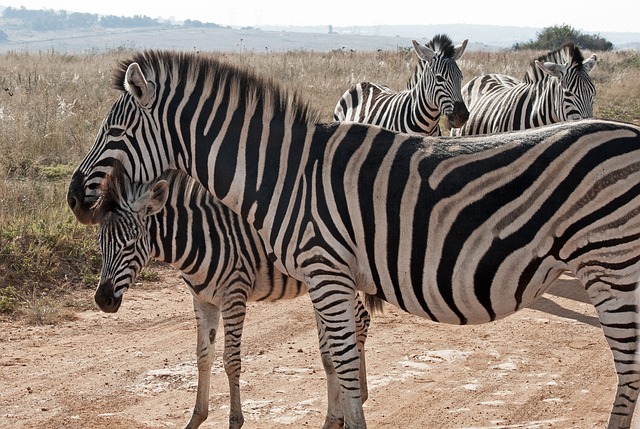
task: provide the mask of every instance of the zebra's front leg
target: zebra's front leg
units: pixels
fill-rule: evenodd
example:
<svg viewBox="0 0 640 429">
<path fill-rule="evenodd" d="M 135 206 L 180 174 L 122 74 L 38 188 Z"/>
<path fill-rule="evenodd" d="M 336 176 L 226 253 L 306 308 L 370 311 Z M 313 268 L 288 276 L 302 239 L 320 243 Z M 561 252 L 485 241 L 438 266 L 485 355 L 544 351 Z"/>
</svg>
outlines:
<svg viewBox="0 0 640 429">
<path fill-rule="evenodd" d="M 311 279 L 307 282 L 310 296 L 319 322 L 327 332 L 319 338 L 320 342 L 324 338 L 330 353 L 332 366 L 324 363 L 325 358 L 323 353 L 323 362 L 326 371 L 334 371 L 339 382 L 340 400 L 344 417 L 344 429 L 366 429 L 360 387 L 360 358 L 357 343 L 355 315 L 354 309 L 355 291 L 353 283 L 345 284 L 343 276 L 340 283 L 331 283 L 317 279 Z M 330 377 L 327 381 L 330 387 Z"/>
<path fill-rule="evenodd" d="M 325 372 L 327 384 L 327 394 L 328 406 L 324 424 L 321 429 L 343 429 L 344 419 L 340 395 L 340 385 L 333 363 L 330 351 L 328 345 L 327 332 L 317 312 L 316 313 L 316 322 L 318 330 L 319 342 L 322 364 Z"/>
<path fill-rule="evenodd" d="M 612 351 L 618 380 L 618 384 L 613 406 L 608 424 L 608 429 L 630 429 L 640 387 L 640 365 L 638 361 L 638 333 L 640 328 L 638 316 L 640 293 L 638 285 L 638 274 L 625 278 L 620 272 L 594 279 L 577 277 L 586 285 L 587 292 L 596 309 L 606 339 Z M 614 278 L 616 284 L 612 285 Z"/>
<path fill-rule="evenodd" d="M 344 424 L 344 418 L 340 396 L 340 384 L 333 363 L 327 341 L 326 330 L 321 320 L 316 312 L 316 320 L 320 342 L 321 359 L 325 372 L 327 380 L 327 387 L 328 407 L 324 425 L 321 429 L 342 429 Z M 368 396 L 364 347 L 370 322 L 370 315 L 357 295 L 354 305 L 358 350 L 360 358 L 360 386 L 363 404 Z"/>
<path fill-rule="evenodd" d="M 220 311 L 218 307 L 203 301 L 198 300 L 194 296 L 193 303 L 197 326 L 197 345 L 196 349 L 198 372 L 197 392 L 195 405 L 192 416 L 185 429 L 196 429 L 208 418 L 210 380 L 211 370 L 214 358 L 214 342 L 219 321 Z"/>
</svg>

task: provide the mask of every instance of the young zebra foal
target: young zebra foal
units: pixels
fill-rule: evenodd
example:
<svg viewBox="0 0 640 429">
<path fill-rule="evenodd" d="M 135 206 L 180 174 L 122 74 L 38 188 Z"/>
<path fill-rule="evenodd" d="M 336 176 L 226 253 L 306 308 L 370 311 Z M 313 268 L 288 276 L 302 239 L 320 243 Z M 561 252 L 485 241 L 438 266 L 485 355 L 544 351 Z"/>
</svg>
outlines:
<svg viewBox="0 0 640 429">
<path fill-rule="evenodd" d="M 223 363 L 229 380 L 230 398 L 229 428 L 236 429 L 243 425 L 239 385 L 241 366 L 240 344 L 247 301 L 270 301 L 295 298 L 308 292 L 304 284 L 277 271 L 269 260 L 257 232 L 225 206 L 218 202 L 199 184 L 181 171 L 171 170 L 149 184 L 135 184 L 126 179 L 120 167 L 116 167 L 104 180 L 101 187 L 102 195 L 96 206 L 96 214 L 101 224 L 99 238 L 103 261 L 100 283 L 95 293 L 95 302 L 104 312 L 116 312 L 120 306 L 124 292 L 133 283 L 143 267 L 153 258 L 169 263 L 179 270 L 192 295 L 197 327 L 198 388 L 193 414 L 186 428 L 197 428 L 207 417 L 211 367 L 214 359 L 213 344 L 221 314 L 225 333 Z M 343 419 L 339 395 L 339 386 L 326 343 L 321 323 L 317 318 L 321 341 L 322 361 L 327 374 L 329 403 L 324 429 L 343 428 Z M 361 369 L 362 390 L 366 390 L 366 377 L 364 363 L 364 344 L 369 323 L 369 316 L 361 301 L 356 299 L 356 319 L 362 364 Z"/>
</svg>

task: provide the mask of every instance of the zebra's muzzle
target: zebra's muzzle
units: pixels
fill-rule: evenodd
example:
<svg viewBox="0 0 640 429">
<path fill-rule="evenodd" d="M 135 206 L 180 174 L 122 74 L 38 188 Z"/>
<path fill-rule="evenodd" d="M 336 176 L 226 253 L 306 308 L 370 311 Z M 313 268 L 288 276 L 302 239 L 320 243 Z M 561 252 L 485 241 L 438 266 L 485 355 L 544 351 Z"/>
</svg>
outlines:
<svg viewBox="0 0 640 429">
<path fill-rule="evenodd" d="M 449 122 L 449 126 L 455 128 L 459 128 L 463 126 L 467 121 L 469 117 L 469 112 L 464 102 L 455 102 L 453 110 L 447 117 Z"/>
<path fill-rule="evenodd" d="M 94 224 L 98 223 L 94 216 L 94 212 L 92 209 L 95 200 L 90 200 L 86 198 L 84 184 L 85 186 L 85 175 L 77 171 L 73 176 L 68 189 L 67 198 L 67 202 L 74 215 L 81 224 Z"/>
<path fill-rule="evenodd" d="M 109 313 L 113 313 L 117 312 L 122 302 L 122 293 L 114 294 L 114 290 L 113 285 L 111 281 L 107 281 L 99 284 L 94 296 L 94 300 L 98 307 L 104 312 Z"/>
</svg>

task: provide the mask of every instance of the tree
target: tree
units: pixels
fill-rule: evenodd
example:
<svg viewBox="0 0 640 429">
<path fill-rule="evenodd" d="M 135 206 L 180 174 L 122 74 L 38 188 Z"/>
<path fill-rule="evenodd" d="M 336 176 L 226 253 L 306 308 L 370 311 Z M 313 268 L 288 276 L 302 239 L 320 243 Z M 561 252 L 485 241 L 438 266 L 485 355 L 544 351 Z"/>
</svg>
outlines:
<svg viewBox="0 0 640 429">
<path fill-rule="evenodd" d="M 588 35 L 580 32 L 566 24 L 559 26 L 547 27 L 537 34 L 537 40 L 521 44 L 517 42 L 513 47 L 514 50 L 528 49 L 543 50 L 553 50 L 557 49 L 565 43 L 572 42 L 581 48 L 596 51 L 608 51 L 613 49 L 613 44 L 598 35 Z"/>
</svg>

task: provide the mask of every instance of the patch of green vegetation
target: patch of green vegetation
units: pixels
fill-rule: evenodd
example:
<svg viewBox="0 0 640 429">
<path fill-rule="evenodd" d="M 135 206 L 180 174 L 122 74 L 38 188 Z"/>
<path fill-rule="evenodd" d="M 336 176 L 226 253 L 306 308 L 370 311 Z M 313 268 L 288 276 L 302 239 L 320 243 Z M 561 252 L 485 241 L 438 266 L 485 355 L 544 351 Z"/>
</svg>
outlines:
<svg viewBox="0 0 640 429">
<path fill-rule="evenodd" d="M 0 288 L 0 313 L 12 313 L 16 311 L 19 307 L 19 302 L 18 293 L 16 289 L 12 286 L 7 286 Z"/>
<path fill-rule="evenodd" d="M 62 180 L 66 180 L 70 178 L 72 174 L 75 169 L 75 166 L 65 165 L 55 165 L 53 166 L 44 166 L 40 167 L 40 173 L 45 179 L 49 181 Z"/>
<path fill-rule="evenodd" d="M 140 280 L 143 281 L 157 282 L 161 280 L 161 277 L 159 273 L 155 271 L 146 269 L 143 269 L 140 274 L 139 277 Z"/>
<path fill-rule="evenodd" d="M 0 311 L 9 312 L 26 309 L 31 306 L 30 315 L 39 314 L 36 319 L 48 317 L 46 308 L 41 309 L 35 305 L 34 295 L 63 296 L 70 290 L 70 285 L 75 284 L 88 287 L 95 287 L 101 264 L 101 259 L 94 228 L 79 225 L 67 210 L 66 217 L 61 220 L 34 218 L 11 222 L 0 227 L 0 284 L 11 284 L 11 288 L 0 293 Z"/>
</svg>

